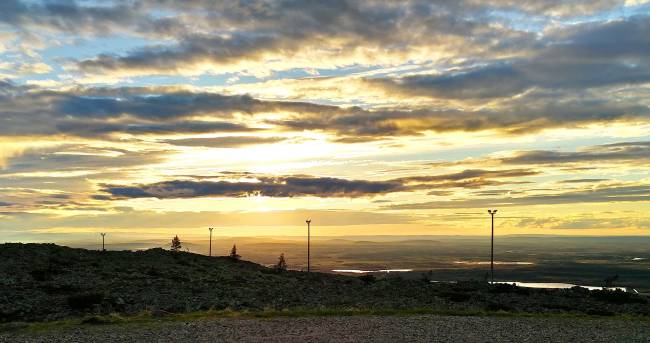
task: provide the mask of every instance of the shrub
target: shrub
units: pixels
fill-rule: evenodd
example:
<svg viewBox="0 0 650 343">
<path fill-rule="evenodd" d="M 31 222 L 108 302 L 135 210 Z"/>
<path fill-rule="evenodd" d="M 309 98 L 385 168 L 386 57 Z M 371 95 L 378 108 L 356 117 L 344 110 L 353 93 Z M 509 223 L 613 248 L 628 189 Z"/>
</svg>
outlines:
<svg viewBox="0 0 650 343">
<path fill-rule="evenodd" d="M 586 295 L 590 294 L 590 293 L 589 289 L 582 287 L 578 286 L 574 286 L 570 288 L 570 290 L 571 292 L 576 294 L 583 295 L 583 296 Z"/>
<path fill-rule="evenodd" d="M 368 285 L 372 284 L 376 282 L 376 278 L 374 275 L 370 274 L 365 274 L 359 277 L 359 278 L 364 284 Z"/>
<path fill-rule="evenodd" d="M 48 281 L 52 279 L 53 274 L 51 270 L 42 268 L 44 269 L 37 269 L 30 271 L 30 274 L 34 280 L 39 281 Z"/>
<path fill-rule="evenodd" d="M 604 302 L 616 304 L 639 303 L 646 303 L 647 300 L 637 295 L 630 293 L 625 292 L 617 289 L 612 291 L 604 289 L 602 290 L 595 290 L 591 291 L 591 296 L 599 300 Z"/>
<path fill-rule="evenodd" d="M 449 300 L 453 302 L 465 302 L 471 299 L 472 295 L 466 292 L 460 291 L 448 291 L 440 294 L 440 296 Z"/>
<path fill-rule="evenodd" d="M 70 308 L 77 310 L 83 310 L 91 308 L 95 305 L 99 304 L 103 301 L 104 297 L 103 293 L 93 292 L 88 293 L 75 294 L 68 297 L 67 302 Z"/>
<path fill-rule="evenodd" d="M 498 293 L 496 294 L 505 293 L 514 293 L 518 291 L 519 287 L 513 284 L 501 283 L 495 283 L 490 286 L 489 292 L 492 293 Z"/>
<path fill-rule="evenodd" d="M 486 309 L 489 311 L 511 311 L 515 308 L 505 303 L 497 301 L 489 301 L 486 305 Z"/>
</svg>

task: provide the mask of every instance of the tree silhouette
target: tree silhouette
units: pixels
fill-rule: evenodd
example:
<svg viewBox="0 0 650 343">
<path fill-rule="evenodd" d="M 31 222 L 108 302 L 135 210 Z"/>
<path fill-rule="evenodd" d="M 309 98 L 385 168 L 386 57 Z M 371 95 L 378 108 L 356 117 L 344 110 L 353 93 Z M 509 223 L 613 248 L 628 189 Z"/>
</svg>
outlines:
<svg viewBox="0 0 650 343">
<path fill-rule="evenodd" d="M 178 252 L 181 251 L 182 247 L 182 245 L 181 241 L 178 236 L 177 234 L 172 240 L 170 250 L 174 252 Z"/>
<path fill-rule="evenodd" d="M 619 277 L 618 275 L 614 275 L 614 276 L 607 277 L 604 281 L 605 283 L 605 287 L 614 287 L 614 283 Z"/>
<path fill-rule="evenodd" d="M 238 253 L 237 255 L 237 250 L 236 245 L 233 245 L 233 246 L 229 255 L 229 258 L 236 261 L 240 259 L 241 257 Z"/>
<path fill-rule="evenodd" d="M 274 269 L 279 272 L 285 271 L 287 270 L 287 266 L 286 261 L 284 255 L 284 253 L 281 253 L 281 255 L 279 257 L 277 264 L 276 264 Z"/>
</svg>

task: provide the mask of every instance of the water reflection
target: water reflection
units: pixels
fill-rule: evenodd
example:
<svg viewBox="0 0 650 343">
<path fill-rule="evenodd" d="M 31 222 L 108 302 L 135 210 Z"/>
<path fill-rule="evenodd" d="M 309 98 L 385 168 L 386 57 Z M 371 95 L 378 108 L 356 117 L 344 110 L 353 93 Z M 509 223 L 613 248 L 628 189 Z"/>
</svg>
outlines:
<svg viewBox="0 0 650 343">
<path fill-rule="evenodd" d="M 382 273 L 401 272 L 410 272 L 414 270 L 412 269 L 390 269 L 372 270 L 368 270 L 348 269 L 336 269 L 331 272 L 344 273 L 362 274 L 367 273 Z"/>
<path fill-rule="evenodd" d="M 534 265 L 534 263 L 533 262 L 513 261 L 494 261 L 495 266 L 496 265 Z M 488 261 L 456 261 L 453 263 L 457 264 L 476 265 L 488 265 L 492 262 Z"/>
</svg>

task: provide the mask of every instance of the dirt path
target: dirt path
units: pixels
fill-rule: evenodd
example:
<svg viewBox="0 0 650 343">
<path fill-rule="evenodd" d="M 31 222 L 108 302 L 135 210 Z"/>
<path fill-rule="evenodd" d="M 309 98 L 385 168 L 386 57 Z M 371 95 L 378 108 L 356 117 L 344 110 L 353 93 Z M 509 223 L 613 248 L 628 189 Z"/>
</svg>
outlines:
<svg viewBox="0 0 650 343">
<path fill-rule="evenodd" d="M 578 319 L 510 317 L 471 317 L 423 315 L 419 316 L 374 316 L 286 318 L 264 319 L 239 319 L 217 318 L 203 319 L 186 322 L 170 322 L 154 323 L 141 326 L 132 325 L 84 326 L 38 334 L 0 334 L 0 342 L 223 342 L 407 342 L 411 341 L 436 342 L 650 342 L 650 326 L 648 322 L 617 319 Z"/>
</svg>

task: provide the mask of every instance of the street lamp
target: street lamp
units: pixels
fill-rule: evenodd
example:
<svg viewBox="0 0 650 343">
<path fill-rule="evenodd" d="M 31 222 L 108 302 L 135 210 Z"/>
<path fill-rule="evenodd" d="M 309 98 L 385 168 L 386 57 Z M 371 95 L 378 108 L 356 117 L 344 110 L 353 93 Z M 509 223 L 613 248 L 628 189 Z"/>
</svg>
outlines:
<svg viewBox="0 0 650 343">
<path fill-rule="evenodd" d="M 307 271 L 310 272 L 310 227 L 311 219 L 307 220 L 306 221 L 308 228 L 308 242 L 307 259 Z"/>
<path fill-rule="evenodd" d="M 100 233 L 100 234 L 102 237 L 102 251 L 105 251 L 105 237 L 106 233 Z"/>
<path fill-rule="evenodd" d="M 214 228 L 212 227 L 210 227 L 209 230 L 209 255 L 211 258 L 212 254 L 211 256 L 212 244 L 212 232 Z"/>
<path fill-rule="evenodd" d="M 491 216 L 491 282 L 493 285 L 494 281 L 494 216 L 497 212 L 496 208 L 495 210 L 488 210 L 488 212 Z"/>
</svg>

